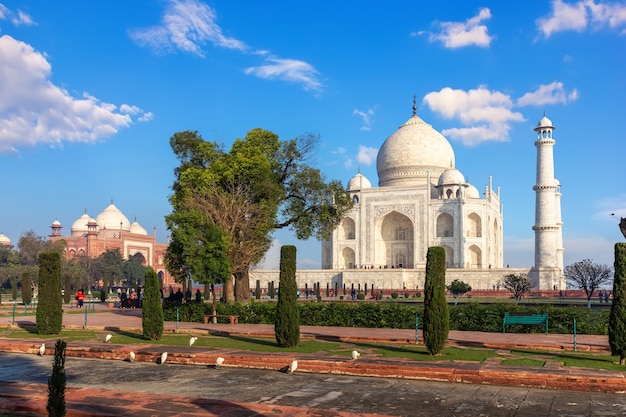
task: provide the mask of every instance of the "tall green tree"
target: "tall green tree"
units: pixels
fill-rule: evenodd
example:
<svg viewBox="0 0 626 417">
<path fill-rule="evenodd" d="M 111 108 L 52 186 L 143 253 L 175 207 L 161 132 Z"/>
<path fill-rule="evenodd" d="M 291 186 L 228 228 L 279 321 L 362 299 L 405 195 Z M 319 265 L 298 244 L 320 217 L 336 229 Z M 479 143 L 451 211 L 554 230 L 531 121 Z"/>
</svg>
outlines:
<svg viewBox="0 0 626 417">
<path fill-rule="evenodd" d="M 278 346 L 285 347 L 294 347 L 298 345 L 300 334 L 300 328 L 297 295 L 296 270 L 296 247 L 291 245 L 281 246 L 280 265 L 279 291 L 276 309 L 275 328 L 275 335 Z"/>
<path fill-rule="evenodd" d="M 624 359 L 626 356 L 626 243 L 615 243 L 614 277 L 613 286 L 613 299 L 610 312 L 608 328 L 609 344 L 611 348 L 612 355 L 619 356 L 620 365 L 624 365 Z"/>
<path fill-rule="evenodd" d="M 48 399 L 46 408 L 48 412 L 48 417 L 62 417 L 66 415 L 66 402 L 65 398 L 66 380 L 65 362 L 66 356 L 66 342 L 59 339 L 55 344 L 55 349 L 52 373 L 48 380 Z"/>
<path fill-rule="evenodd" d="M 517 305 L 524 295 L 534 287 L 534 283 L 529 280 L 527 274 L 519 273 L 521 274 L 508 274 L 504 276 L 501 282 L 502 287 L 507 290 L 511 292 L 515 299 Z"/>
<path fill-rule="evenodd" d="M 198 266 L 189 269 L 191 247 L 205 245 L 207 240 L 201 237 L 208 233 L 216 233 L 210 228 L 215 227 L 222 230 L 224 247 L 214 247 L 210 254 L 221 264 L 226 256 L 228 264 L 224 269 L 231 268 L 229 279 L 235 280 L 234 293 L 229 293 L 233 283 L 226 282 L 226 300 L 248 301 L 250 294 L 248 274 L 250 266 L 259 262 L 270 246 L 272 232 L 277 229 L 292 228 L 298 238 L 328 237 L 352 204 L 339 181 L 326 181 L 320 171 L 311 166 L 311 156 L 319 139 L 311 134 L 282 142 L 274 133 L 261 129 L 253 129 L 242 139 L 236 139 L 229 152 L 217 144 L 204 141 L 197 132 L 188 131 L 176 133 L 170 140 L 170 144 L 181 165 L 175 169 L 174 191 L 170 199 L 173 211 L 165 218 L 172 235 L 172 244 L 181 239 L 182 244 L 172 245 L 169 264 L 175 268 L 173 274 L 180 273 L 186 269 L 199 270 Z"/>
<path fill-rule="evenodd" d="M 32 300 L 32 281 L 31 276 L 29 272 L 24 272 L 22 275 L 22 279 L 21 283 L 22 287 L 22 299 L 25 305 L 29 305 Z"/>
<path fill-rule="evenodd" d="M 591 259 L 586 259 L 574 263 L 565 267 L 564 273 L 569 284 L 580 289 L 584 290 L 587 297 L 587 306 L 591 309 L 591 299 L 595 291 L 602 286 L 611 282 L 613 272 L 610 266 L 603 264 L 594 263 Z"/>
<path fill-rule="evenodd" d="M 449 328 L 449 311 L 445 294 L 445 249 L 441 247 L 429 247 L 427 253 L 426 274 L 425 278 L 424 299 L 423 337 L 427 349 L 431 355 L 436 355 L 442 351 L 448 338 Z"/>
<path fill-rule="evenodd" d="M 62 305 L 61 264 L 59 252 L 44 252 L 39 255 L 39 298 L 36 313 L 36 320 L 38 333 L 43 335 L 60 333 L 62 326 L 62 313 L 63 315 Z"/>
<path fill-rule="evenodd" d="M 158 277 L 156 273 L 152 268 L 148 268 L 145 275 L 144 298 L 142 306 L 142 320 L 143 336 L 150 340 L 159 340 L 162 335 L 164 327 L 164 316 L 161 303 L 160 289 L 160 285 Z"/>
</svg>

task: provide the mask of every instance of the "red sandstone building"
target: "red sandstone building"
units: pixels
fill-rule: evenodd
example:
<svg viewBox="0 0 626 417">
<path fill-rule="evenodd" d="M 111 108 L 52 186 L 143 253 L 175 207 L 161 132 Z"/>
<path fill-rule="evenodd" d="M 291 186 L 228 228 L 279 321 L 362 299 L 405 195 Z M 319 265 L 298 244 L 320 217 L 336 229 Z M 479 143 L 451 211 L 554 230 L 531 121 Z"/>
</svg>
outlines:
<svg viewBox="0 0 626 417">
<path fill-rule="evenodd" d="M 62 224 L 56 219 L 51 225 L 52 233 L 50 237 L 51 241 L 66 240 L 65 256 L 68 261 L 76 256 L 87 256 L 91 258 L 96 258 L 107 250 L 118 249 L 123 259 L 127 259 L 131 257 L 140 258 L 143 265 L 153 267 L 163 285 L 168 286 L 174 283 L 172 278 L 166 269 L 164 260 L 168 244 L 156 242 L 156 226 L 151 236 L 136 220 L 131 224 L 128 218 L 112 203 L 94 218 L 85 213 L 72 223 L 70 236 L 62 236 Z"/>
</svg>

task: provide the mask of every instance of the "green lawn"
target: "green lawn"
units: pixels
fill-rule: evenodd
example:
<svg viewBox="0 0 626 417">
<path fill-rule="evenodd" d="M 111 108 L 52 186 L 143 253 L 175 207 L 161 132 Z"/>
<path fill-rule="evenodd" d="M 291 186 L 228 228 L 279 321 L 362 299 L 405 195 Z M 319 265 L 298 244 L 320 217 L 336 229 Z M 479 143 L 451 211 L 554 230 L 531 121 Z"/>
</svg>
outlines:
<svg viewBox="0 0 626 417">
<path fill-rule="evenodd" d="M 257 337 L 199 335 L 194 347 L 261 352 L 287 352 L 333 356 L 350 357 L 352 350 L 358 350 L 363 358 L 395 358 L 419 361 L 453 361 L 482 362 L 489 358 L 502 358 L 501 364 L 516 366 L 543 366 L 548 361 L 557 361 L 565 366 L 622 371 L 626 369 L 618 364 L 619 358 L 603 353 L 564 351 L 555 352 L 514 349 L 509 350 L 451 346 L 447 346 L 440 355 L 431 356 L 422 344 L 359 342 L 344 342 L 303 339 L 297 347 L 287 349 L 278 347 L 274 338 Z M 0 329 L 0 338 L 31 338 L 43 340 L 54 340 L 60 338 L 70 343 L 74 341 L 98 341 L 103 342 L 107 333 L 112 334 L 111 344 L 147 344 L 181 346 L 188 346 L 190 335 L 165 333 L 160 341 L 145 340 L 140 333 L 123 331 L 63 330 L 60 335 L 39 336 L 34 328 L 10 328 Z"/>
</svg>

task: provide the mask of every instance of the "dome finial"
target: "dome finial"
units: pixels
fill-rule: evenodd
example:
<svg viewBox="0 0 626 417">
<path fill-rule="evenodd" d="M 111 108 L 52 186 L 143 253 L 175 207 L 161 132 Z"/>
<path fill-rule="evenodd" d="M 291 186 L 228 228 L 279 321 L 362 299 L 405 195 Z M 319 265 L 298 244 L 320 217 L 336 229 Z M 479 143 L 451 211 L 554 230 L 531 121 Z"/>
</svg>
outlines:
<svg viewBox="0 0 626 417">
<path fill-rule="evenodd" d="M 416 94 L 414 93 L 413 101 L 413 105 L 412 109 L 413 111 L 412 115 L 415 116 L 416 116 Z"/>
</svg>

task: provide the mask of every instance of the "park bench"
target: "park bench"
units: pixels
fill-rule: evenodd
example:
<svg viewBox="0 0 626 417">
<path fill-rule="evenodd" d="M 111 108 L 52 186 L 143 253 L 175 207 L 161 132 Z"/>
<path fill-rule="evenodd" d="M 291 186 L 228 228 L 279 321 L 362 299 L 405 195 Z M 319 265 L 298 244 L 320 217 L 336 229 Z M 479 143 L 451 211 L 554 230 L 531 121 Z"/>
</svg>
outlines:
<svg viewBox="0 0 626 417">
<path fill-rule="evenodd" d="M 238 324 L 238 316 L 236 315 L 205 315 L 204 318 L 204 324 L 208 324 L 210 319 L 215 318 L 228 318 L 231 325 Z"/>
<path fill-rule="evenodd" d="M 548 314 L 546 313 L 543 314 L 519 312 L 520 313 L 513 313 L 505 312 L 503 323 L 503 333 L 505 333 L 505 325 L 514 325 L 518 324 L 523 325 L 545 325 L 545 331 L 548 335 Z"/>
</svg>

